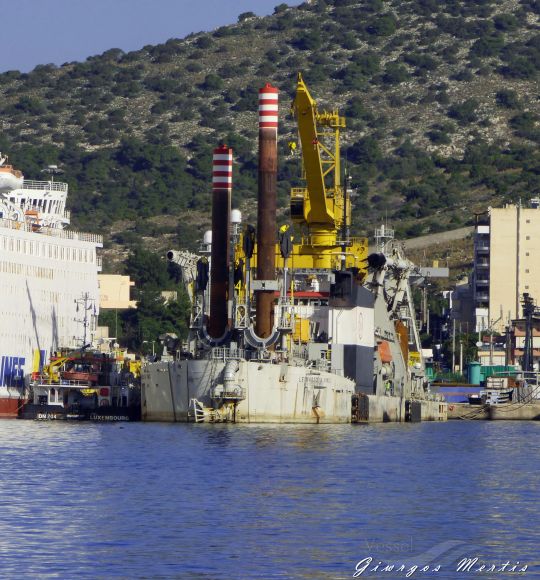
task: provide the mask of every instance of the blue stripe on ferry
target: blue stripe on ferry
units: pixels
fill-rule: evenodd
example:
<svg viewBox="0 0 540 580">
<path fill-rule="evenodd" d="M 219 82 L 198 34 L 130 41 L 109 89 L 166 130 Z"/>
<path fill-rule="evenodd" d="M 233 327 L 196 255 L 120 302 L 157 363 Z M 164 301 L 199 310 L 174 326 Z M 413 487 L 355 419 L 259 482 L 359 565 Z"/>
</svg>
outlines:
<svg viewBox="0 0 540 580">
<path fill-rule="evenodd" d="M 13 357 L 5 355 L 1 357 L 0 366 L 0 386 L 17 386 L 24 380 L 24 374 L 25 358 L 15 356 Z"/>
</svg>

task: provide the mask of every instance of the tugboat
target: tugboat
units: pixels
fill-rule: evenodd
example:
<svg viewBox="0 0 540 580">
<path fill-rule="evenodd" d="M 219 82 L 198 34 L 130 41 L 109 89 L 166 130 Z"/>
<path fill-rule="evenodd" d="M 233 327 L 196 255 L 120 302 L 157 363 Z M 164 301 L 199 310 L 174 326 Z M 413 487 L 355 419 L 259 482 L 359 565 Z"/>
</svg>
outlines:
<svg viewBox="0 0 540 580">
<path fill-rule="evenodd" d="M 126 353 L 109 348 L 107 352 L 102 352 L 86 342 L 88 329 L 91 324 L 89 317 L 92 301 L 86 293 L 79 301 L 84 313 L 84 318 L 80 321 L 83 326 L 82 347 L 77 350 L 60 351 L 51 356 L 49 364 L 31 375 L 29 400 L 20 407 L 19 418 L 26 419 L 53 420 L 133 421 L 140 419 L 140 361 L 130 361 Z"/>
<path fill-rule="evenodd" d="M 122 356 L 85 349 L 77 351 L 59 353 L 51 358 L 51 362 L 41 372 L 33 374 L 30 386 L 30 401 L 22 406 L 19 415 L 21 419 L 58 420 L 125 421 L 135 421 L 140 419 L 140 362 L 125 360 Z"/>
</svg>

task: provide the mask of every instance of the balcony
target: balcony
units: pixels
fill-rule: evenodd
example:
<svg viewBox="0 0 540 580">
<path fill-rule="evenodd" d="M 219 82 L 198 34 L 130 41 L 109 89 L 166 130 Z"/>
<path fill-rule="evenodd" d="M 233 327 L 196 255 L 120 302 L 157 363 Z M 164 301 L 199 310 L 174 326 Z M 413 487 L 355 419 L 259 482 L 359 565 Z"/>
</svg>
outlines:
<svg viewBox="0 0 540 580">
<path fill-rule="evenodd" d="M 485 254 L 489 253 L 490 249 L 490 245 L 483 242 L 475 244 L 475 253 L 480 254 Z"/>
</svg>

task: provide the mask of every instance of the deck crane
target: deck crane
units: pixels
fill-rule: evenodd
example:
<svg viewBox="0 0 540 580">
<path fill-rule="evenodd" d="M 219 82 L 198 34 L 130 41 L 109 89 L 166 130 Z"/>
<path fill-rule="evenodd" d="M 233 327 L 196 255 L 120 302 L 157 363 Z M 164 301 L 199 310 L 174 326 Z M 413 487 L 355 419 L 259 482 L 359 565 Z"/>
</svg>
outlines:
<svg viewBox="0 0 540 580">
<path fill-rule="evenodd" d="M 301 145 L 304 177 L 307 187 L 291 189 L 291 220 L 307 233 L 297 251 L 300 256 L 312 256 L 311 268 L 330 268 L 337 269 L 343 266 L 363 269 L 367 251 L 367 241 L 363 239 L 351 239 L 348 235 L 351 215 L 349 198 L 341 180 L 340 140 L 340 130 L 345 128 L 345 119 L 336 110 L 319 112 L 315 101 L 312 97 L 300 73 L 297 80 L 297 87 L 291 110 L 297 122 L 299 139 Z"/>
</svg>

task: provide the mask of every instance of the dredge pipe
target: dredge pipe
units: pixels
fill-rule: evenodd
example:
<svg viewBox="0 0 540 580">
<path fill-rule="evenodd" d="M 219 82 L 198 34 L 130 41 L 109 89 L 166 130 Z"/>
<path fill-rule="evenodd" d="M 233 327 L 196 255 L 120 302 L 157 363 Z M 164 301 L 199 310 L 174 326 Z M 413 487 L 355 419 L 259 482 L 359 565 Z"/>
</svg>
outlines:
<svg viewBox="0 0 540 580">
<path fill-rule="evenodd" d="M 275 264 L 277 193 L 277 139 L 278 117 L 278 89 L 267 83 L 259 92 L 259 154 L 258 177 L 258 216 L 257 239 L 257 280 L 276 280 L 276 274 Z M 256 294 L 256 334 L 262 338 L 267 338 L 273 333 L 274 290 L 258 290 Z"/>
<path fill-rule="evenodd" d="M 227 328 L 228 319 L 227 304 L 227 296 L 229 269 L 231 199 L 232 183 L 232 149 L 223 145 L 213 151 L 212 234 L 211 259 L 210 316 L 208 327 L 209 336 L 216 339 L 223 336 Z"/>
</svg>

